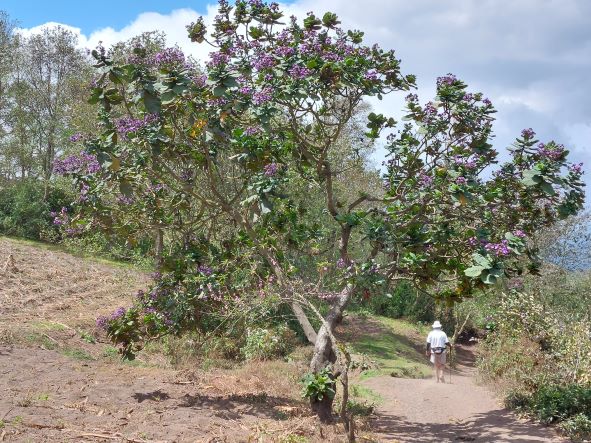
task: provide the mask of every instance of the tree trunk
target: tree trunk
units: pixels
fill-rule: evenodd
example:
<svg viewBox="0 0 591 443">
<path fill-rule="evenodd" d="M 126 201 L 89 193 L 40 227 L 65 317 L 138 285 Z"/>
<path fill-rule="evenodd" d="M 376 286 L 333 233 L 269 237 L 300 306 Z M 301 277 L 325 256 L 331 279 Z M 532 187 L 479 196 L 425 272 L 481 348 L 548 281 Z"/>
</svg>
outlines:
<svg viewBox="0 0 591 443">
<path fill-rule="evenodd" d="M 344 310 L 352 295 L 353 289 L 352 285 L 347 285 L 339 294 L 333 302 L 330 310 L 326 318 L 317 335 L 313 356 L 310 365 L 311 372 L 318 373 L 328 366 L 336 362 L 337 357 L 332 339 L 335 327 L 341 321 Z M 311 400 L 311 406 L 313 410 L 324 423 L 332 420 L 332 407 L 334 399 L 324 395 L 323 401 Z M 336 393 L 336 382 L 333 386 Z M 340 374 L 334 374 L 335 378 Z"/>
</svg>

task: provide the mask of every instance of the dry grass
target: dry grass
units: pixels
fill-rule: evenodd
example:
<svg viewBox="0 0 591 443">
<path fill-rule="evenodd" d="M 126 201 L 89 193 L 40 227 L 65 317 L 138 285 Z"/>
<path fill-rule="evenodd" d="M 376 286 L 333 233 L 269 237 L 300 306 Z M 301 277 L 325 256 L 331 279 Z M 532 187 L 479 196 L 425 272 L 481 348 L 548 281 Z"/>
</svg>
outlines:
<svg viewBox="0 0 591 443">
<path fill-rule="evenodd" d="M 82 259 L 57 250 L 36 247 L 28 243 L 0 237 L 0 264 L 7 262 L 9 257 L 13 258 L 14 266 L 0 273 L 0 311 L 4 324 L 20 324 L 40 320 L 61 323 L 70 328 L 93 328 L 96 317 L 111 312 L 118 306 L 128 304 L 134 291 L 145 285 L 146 277 L 139 272 L 121 267 L 115 267 L 104 262 L 90 259 Z"/>
</svg>

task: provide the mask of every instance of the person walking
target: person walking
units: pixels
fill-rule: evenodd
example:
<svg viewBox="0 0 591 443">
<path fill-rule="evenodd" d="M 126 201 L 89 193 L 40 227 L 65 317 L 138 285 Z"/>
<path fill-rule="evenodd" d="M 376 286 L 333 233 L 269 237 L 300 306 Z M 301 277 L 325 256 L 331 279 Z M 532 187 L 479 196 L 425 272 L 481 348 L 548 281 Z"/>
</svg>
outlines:
<svg viewBox="0 0 591 443">
<path fill-rule="evenodd" d="M 442 329 L 442 325 L 439 321 L 435 321 L 432 326 L 433 330 L 428 334 L 426 342 L 426 355 L 434 365 L 435 372 L 437 383 L 444 382 L 444 374 L 443 374 L 447 358 L 446 355 L 446 349 L 448 346 L 451 351 L 452 346 L 446 334 Z"/>
</svg>

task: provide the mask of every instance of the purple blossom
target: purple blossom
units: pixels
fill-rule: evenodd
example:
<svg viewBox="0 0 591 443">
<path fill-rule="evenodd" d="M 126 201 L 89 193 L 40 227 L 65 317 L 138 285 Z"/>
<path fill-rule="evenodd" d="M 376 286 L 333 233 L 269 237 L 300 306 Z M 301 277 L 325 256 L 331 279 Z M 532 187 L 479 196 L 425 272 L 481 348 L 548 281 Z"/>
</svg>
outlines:
<svg viewBox="0 0 591 443">
<path fill-rule="evenodd" d="M 128 134 L 137 132 L 143 128 L 157 121 L 159 117 L 155 114 L 148 114 L 141 119 L 136 119 L 129 117 L 124 117 L 120 119 L 115 122 L 116 130 L 124 139 L 127 139 Z"/>
<path fill-rule="evenodd" d="M 69 219 L 68 210 L 66 207 L 62 207 L 60 212 L 58 213 L 53 212 L 50 214 L 54 217 L 53 224 L 57 226 L 61 226 L 66 225 L 68 224 L 70 220 Z"/>
<path fill-rule="evenodd" d="M 344 269 L 345 268 L 347 264 L 345 260 L 343 258 L 339 258 L 336 263 L 336 267 L 340 269 Z"/>
<path fill-rule="evenodd" d="M 213 272 L 212 268 L 206 265 L 200 265 L 198 268 L 198 272 L 199 272 L 207 276 L 210 276 Z"/>
<path fill-rule="evenodd" d="M 76 133 L 69 137 L 69 141 L 73 142 L 77 142 L 81 140 L 83 138 L 83 134 L 81 133 Z"/>
<path fill-rule="evenodd" d="M 219 67 L 226 64 L 230 61 L 230 56 L 227 54 L 219 52 L 214 52 L 210 53 L 210 59 L 207 65 L 210 68 L 214 68 Z"/>
<path fill-rule="evenodd" d="M 450 73 L 449 72 L 446 76 L 438 77 L 437 80 L 437 86 L 440 87 L 444 85 L 452 85 L 455 81 L 456 83 L 457 79 L 456 76 Z"/>
<path fill-rule="evenodd" d="M 253 63 L 253 67 L 258 70 L 262 70 L 271 68 L 275 65 L 275 61 L 274 57 L 268 54 L 261 54 Z"/>
<path fill-rule="evenodd" d="M 270 163 L 264 166 L 264 175 L 268 177 L 272 177 L 275 176 L 278 170 L 278 166 L 277 163 L 273 162 L 274 163 Z"/>
<path fill-rule="evenodd" d="M 561 159 L 564 154 L 564 145 L 546 145 L 543 143 L 539 143 L 537 147 L 538 154 L 542 156 L 542 157 L 546 157 L 554 161 Z"/>
<path fill-rule="evenodd" d="M 497 256 L 506 256 L 510 254 L 511 250 L 509 249 L 508 242 L 507 240 L 503 240 L 499 243 L 486 243 L 484 246 L 487 251 L 488 252 L 493 254 Z"/>
<path fill-rule="evenodd" d="M 489 98 L 484 98 L 482 101 L 484 105 L 489 106 L 493 105 L 492 104 L 492 103 Z"/>
<path fill-rule="evenodd" d="M 467 179 L 465 177 L 461 176 L 455 180 L 456 184 L 461 185 L 465 185 L 467 183 Z"/>
<path fill-rule="evenodd" d="M 430 176 L 425 174 L 421 174 L 419 177 L 419 183 L 422 185 L 420 186 L 429 187 L 433 184 L 433 178 Z"/>
<path fill-rule="evenodd" d="M 535 135 L 535 133 L 532 128 L 527 128 L 529 129 L 523 129 L 521 132 L 521 137 L 525 139 L 532 139 Z"/>
<path fill-rule="evenodd" d="M 513 235 L 520 238 L 525 238 L 526 236 L 525 232 L 521 230 L 518 229 L 513 232 Z"/>
<path fill-rule="evenodd" d="M 475 246 L 479 244 L 479 240 L 475 237 L 470 237 L 468 240 L 468 244 L 471 246 Z"/>
<path fill-rule="evenodd" d="M 309 69 L 305 67 L 297 65 L 293 65 L 288 71 L 291 76 L 296 79 L 302 79 L 307 77 L 311 75 L 312 71 Z"/>
<path fill-rule="evenodd" d="M 268 87 L 254 93 L 253 96 L 252 100 L 253 104 L 258 106 L 264 104 L 268 102 L 272 99 L 272 92 L 271 88 L 268 88 Z"/>
<path fill-rule="evenodd" d="M 474 95 L 471 93 L 466 93 L 465 95 L 464 93 L 463 99 L 464 101 L 469 102 L 473 100 L 474 99 Z"/>
<path fill-rule="evenodd" d="M 80 202 L 84 202 L 88 201 L 88 194 L 90 190 L 90 188 L 87 183 L 83 183 L 80 190 L 80 194 L 78 198 L 78 199 Z"/>
<path fill-rule="evenodd" d="M 122 195 L 117 196 L 117 200 L 120 204 L 125 205 L 129 205 L 133 203 L 134 202 L 133 198 Z"/>
<path fill-rule="evenodd" d="M 107 317 L 103 316 L 99 316 L 96 320 L 96 326 L 100 329 L 106 330 L 108 325 L 109 320 Z"/>
<path fill-rule="evenodd" d="M 364 79 L 368 80 L 369 81 L 377 81 L 378 79 L 378 75 L 377 71 L 373 70 L 368 70 L 364 75 Z"/>
<path fill-rule="evenodd" d="M 83 153 L 71 155 L 60 160 L 59 159 L 54 161 L 53 169 L 56 174 L 63 175 L 76 173 L 87 174 L 94 174 L 100 170 L 100 165 L 97 160 L 96 156 L 83 152 Z"/>
<path fill-rule="evenodd" d="M 570 165 L 568 169 L 573 173 L 576 174 L 580 174 L 582 173 L 583 163 L 577 163 L 579 164 L 574 164 Z"/>
<path fill-rule="evenodd" d="M 294 54 L 296 52 L 295 51 L 292 47 L 288 46 L 282 46 L 276 49 L 276 54 L 282 57 L 288 57 Z"/>
<path fill-rule="evenodd" d="M 120 307 L 114 311 L 111 315 L 110 319 L 112 320 L 116 320 L 124 316 L 127 312 L 127 311 L 124 307 Z"/>
<path fill-rule="evenodd" d="M 249 136 L 252 136 L 260 133 L 263 130 L 259 127 L 251 126 L 245 129 L 245 134 Z"/>
<path fill-rule="evenodd" d="M 162 67 L 163 66 L 178 65 L 176 64 L 185 65 L 185 56 L 183 52 L 178 48 L 167 48 L 153 55 L 150 61 L 154 66 Z"/>
</svg>

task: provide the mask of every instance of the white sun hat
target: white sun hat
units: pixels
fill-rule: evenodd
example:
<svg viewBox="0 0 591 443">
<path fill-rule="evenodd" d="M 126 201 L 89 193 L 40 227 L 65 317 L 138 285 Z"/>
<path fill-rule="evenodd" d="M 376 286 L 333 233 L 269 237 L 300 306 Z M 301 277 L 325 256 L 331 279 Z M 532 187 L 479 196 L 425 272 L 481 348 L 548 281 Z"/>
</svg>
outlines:
<svg viewBox="0 0 591 443">
<path fill-rule="evenodd" d="M 440 328 L 442 327 L 441 323 L 437 320 L 433 323 L 432 328 L 435 329 Z"/>
</svg>

